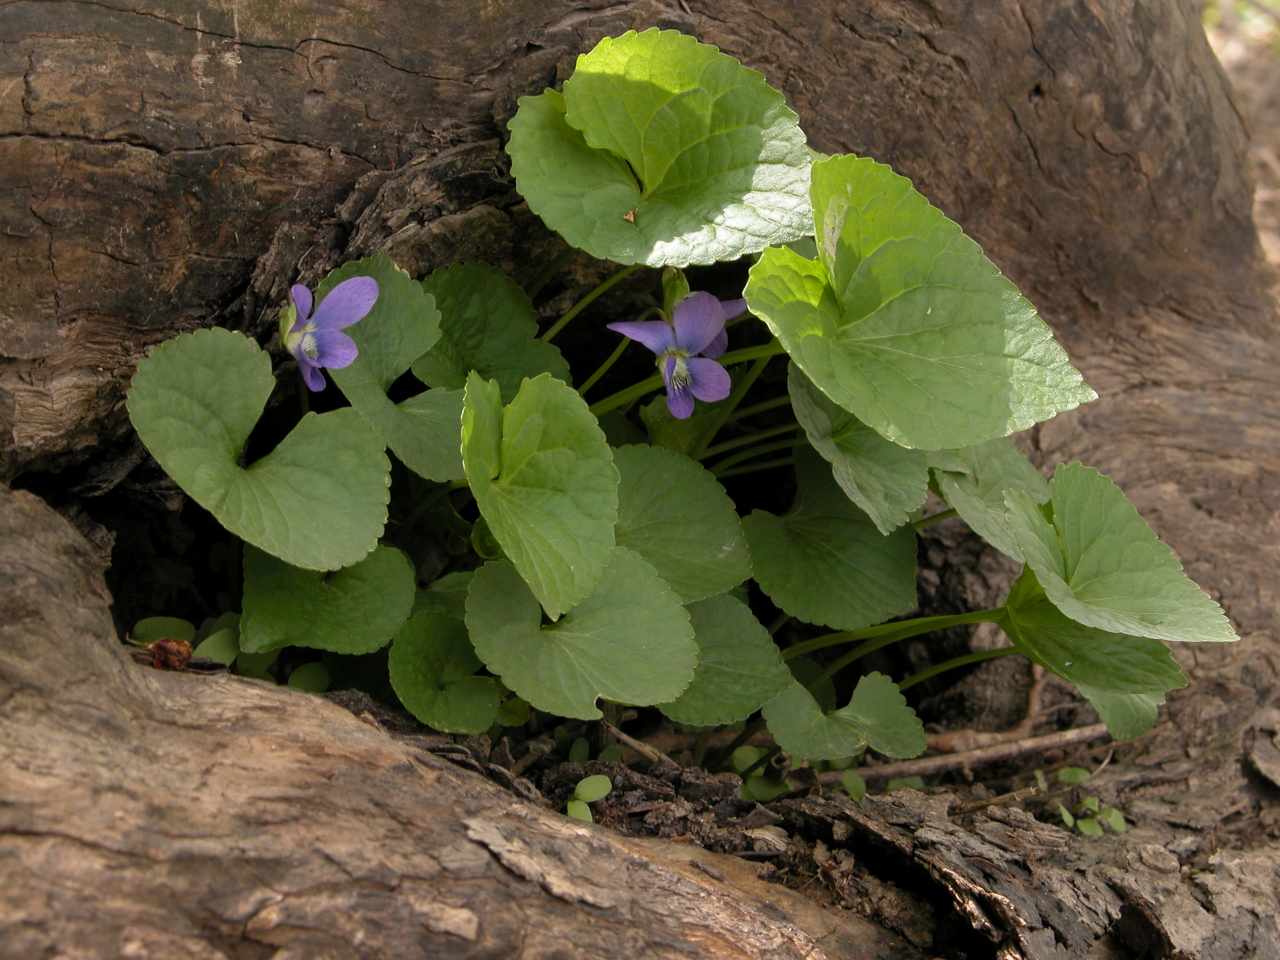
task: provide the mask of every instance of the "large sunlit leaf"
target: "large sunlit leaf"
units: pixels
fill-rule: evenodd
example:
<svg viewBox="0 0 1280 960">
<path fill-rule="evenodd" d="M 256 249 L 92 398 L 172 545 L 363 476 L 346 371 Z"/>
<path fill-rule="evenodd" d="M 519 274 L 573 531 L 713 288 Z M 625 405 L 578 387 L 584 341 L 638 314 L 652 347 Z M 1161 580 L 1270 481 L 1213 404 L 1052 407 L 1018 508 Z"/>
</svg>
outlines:
<svg viewBox="0 0 1280 960">
<path fill-rule="evenodd" d="M 614 461 L 621 477 L 616 542 L 632 549 L 649 561 L 687 604 L 729 591 L 752 575 L 747 543 L 735 506 L 713 475 L 691 459 L 661 447 L 633 445 L 614 449 Z"/>
<path fill-rule="evenodd" d="M 661 705 L 662 711 L 675 722 L 695 726 L 727 724 L 744 719 L 792 683 L 792 676 L 768 632 L 756 619 L 745 604 L 731 596 L 723 595 L 692 604 L 688 610 L 699 652 L 697 668 L 692 682 L 677 700 Z"/>
<path fill-rule="evenodd" d="M 440 339 L 440 314 L 432 297 L 383 253 L 351 262 L 332 272 L 316 287 L 317 302 L 338 283 L 355 276 L 372 276 L 379 284 L 379 296 L 369 315 L 346 330 L 357 345 L 360 354 L 350 366 L 329 372 L 350 403 L 371 423 L 398 458 L 418 475 L 440 482 L 461 479 L 460 442 L 461 391 L 429 390 L 396 404 L 386 394 L 394 382 Z"/>
<path fill-rule="evenodd" d="M 220 328 L 182 335 L 160 345 L 140 363 L 126 400 L 131 420 L 146 448 L 180 487 L 234 535 L 296 566 L 317 570 L 335 569 L 362 560 L 374 547 L 386 521 L 390 467 L 381 440 L 352 409 L 306 416 L 271 453 L 245 468 L 240 462 L 249 436 L 274 386 L 269 356 L 248 338 Z"/>
<path fill-rule="evenodd" d="M 498 381 L 504 401 L 511 400 L 523 379 L 545 372 L 561 380 L 569 381 L 569 368 L 557 346 L 537 339 L 537 317 L 530 299 L 517 284 L 500 271 L 486 264 L 457 264 L 435 271 L 422 282 L 423 289 L 434 298 L 441 315 L 441 339 L 412 365 L 416 376 L 432 387 L 462 390 L 472 369 L 484 377 Z"/>
<path fill-rule="evenodd" d="M 845 494 L 869 516 L 883 535 L 887 535 L 910 520 L 910 515 L 924 503 L 928 493 L 928 466 L 925 454 L 891 442 L 828 399 L 794 363 L 789 365 L 788 385 L 792 408 L 810 443 L 831 465 L 832 475 Z"/>
<path fill-rule="evenodd" d="M 827 397 L 891 440 L 904 446 L 933 450 L 966 446 L 1013 433 L 1095 398 L 1035 310 L 964 232 L 889 168 L 864 157 L 840 156 L 814 163 L 812 195 L 819 260 L 809 260 L 785 248 L 768 249 L 752 269 L 745 294 L 752 312 L 764 320 L 796 363 Z"/>
<path fill-rule="evenodd" d="M 1051 602 L 1072 620 L 1101 630 L 1170 641 L 1229 642 L 1238 639 L 1220 606 L 1186 576 L 1176 554 L 1156 536 L 1121 490 L 1108 477 L 1077 462 L 1058 466 L 1050 483 L 1052 517 L 1022 489 L 1006 493 L 1011 529 L 1021 552 Z"/>
<path fill-rule="evenodd" d="M 903 527 L 888 536 L 881 534 L 867 515 L 857 508 L 836 484 L 825 461 L 811 451 L 802 451 L 797 458 L 798 495 L 790 511 L 781 517 L 759 509 L 743 520 L 758 584 L 776 605 L 798 619 L 840 630 L 858 629 L 910 611 L 916 604 L 915 575 L 916 539 L 911 527 Z"/>
<path fill-rule="evenodd" d="M 616 702 L 647 706 L 676 699 L 692 681 L 699 654 L 689 617 L 676 595 L 647 561 L 623 546 L 613 550 L 608 567 L 594 592 L 554 624 L 543 625 L 539 603 L 509 562 L 489 562 L 474 574 L 467 597 L 466 623 L 477 654 L 505 685 L 535 707 L 560 716 L 589 720 L 602 716 L 595 702 L 601 697 Z"/>
<path fill-rule="evenodd" d="M 940 493 L 973 530 L 994 547 L 1016 560 L 1024 559 L 1010 526 L 1009 509 L 1005 501 L 1005 491 L 1021 490 L 1035 503 L 1046 503 L 1049 498 L 1048 482 L 1008 438 L 1001 438 L 976 446 L 943 452 L 929 458 Z"/>
<path fill-rule="evenodd" d="M 860 678 L 849 703 L 838 710 L 825 714 L 811 693 L 798 682 L 792 681 L 785 691 L 764 706 L 764 715 L 770 732 L 780 748 L 796 757 L 814 760 L 849 757 L 868 747 L 889 757 L 908 758 L 918 756 L 927 747 L 923 725 L 894 683 L 881 673 L 871 673 Z"/>
<path fill-rule="evenodd" d="M 294 645 L 347 654 L 366 654 L 384 647 L 408 617 L 414 601 L 414 571 L 406 556 L 398 550 L 381 545 L 359 563 L 327 575 L 294 567 L 247 545 L 244 554 L 244 592 L 240 628 L 240 650 L 249 653 L 263 653 Z"/>
<path fill-rule="evenodd" d="M 1093 704 L 1116 739 L 1128 739 L 1141 735 L 1155 722 L 1157 706 L 1164 701 L 1166 692 L 1186 686 L 1186 678 L 1163 642 L 1149 638 L 1105 632 L 1070 620 L 1048 600 L 1029 569 L 1012 589 L 1000 624 L 1020 651 L 1075 686 Z"/>
<path fill-rule="evenodd" d="M 498 385 L 474 373 L 468 378 L 463 415 L 463 458 L 467 478 L 481 513 L 498 543 L 553 620 L 587 596 L 599 582 L 615 544 L 614 529 L 618 514 L 618 472 L 598 422 L 575 390 L 546 373 L 525 381 L 512 401 L 503 409 Z"/>
<path fill-rule="evenodd" d="M 605 39 L 581 57 L 562 94 L 549 90 L 538 96 L 521 98 L 507 147 L 517 188 L 535 213 L 573 245 L 603 259 L 654 266 L 700 264 L 733 259 L 813 232 L 808 196 L 809 157 L 796 116 L 761 75 L 714 48 L 675 31 L 652 29 Z"/>
<path fill-rule="evenodd" d="M 390 652 L 388 666 L 391 684 L 402 704 L 421 722 L 442 732 L 480 734 L 496 722 L 502 690 L 496 679 L 474 675 L 483 667 L 474 651 L 461 621 L 440 613 L 422 612 L 411 616 L 396 634 Z"/>
</svg>

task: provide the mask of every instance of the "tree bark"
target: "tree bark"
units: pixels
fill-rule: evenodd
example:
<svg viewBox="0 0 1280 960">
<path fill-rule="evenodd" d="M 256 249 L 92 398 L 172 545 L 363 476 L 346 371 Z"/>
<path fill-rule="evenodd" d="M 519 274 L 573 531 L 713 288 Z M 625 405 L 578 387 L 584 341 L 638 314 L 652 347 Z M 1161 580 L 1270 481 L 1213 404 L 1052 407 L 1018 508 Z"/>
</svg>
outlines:
<svg viewBox="0 0 1280 960">
<path fill-rule="evenodd" d="M 1221 599 L 1243 636 L 1240 645 L 1176 650 L 1193 679 L 1154 734 L 1117 754 L 1096 788 L 1126 808 L 1134 830 L 1094 844 L 1000 806 L 965 813 L 950 799 L 901 794 L 857 808 L 819 795 L 779 805 L 791 846 L 823 851 L 823 882 L 865 915 L 828 911 L 758 879 L 740 861 L 568 823 L 317 699 L 230 678 L 161 673 L 133 665 L 114 642 L 97 551 L 28 493 L 0 493 L 0 846 L 7 881 L 0 893 L 0 954 L 191 956 L 821 956 L 1214 957 L 1277 957 L 1274 797 L 1280 785 L 1276 683 L 1280 596 L 1280 411 L 1276 317 L 1250 216 L 1243 126 L 1188 0 L 871 0 L 865 3 L 518 1 L 495 4 L 286 0 L 276 4 L 23 2 L 0 5 L 0 209 L 0 477 L 46 492 L 93 534 L 94 498 L 121 485 L 143 458 L 120 403 L 134 364 L 150 345 L 185 329 L 221 322 L 265 339 L 288 282 L 313 280 L 339 261 L 384 248 L 414 275 L 459 258 L 485 259 L 532 283 L 553 257 L 581 276 L 597 268 L 550 237 L 513 194 L 500 145 L 517 97 L 554 82 L 600 35 L 656 24 L 690 31 L 761 70 L 787 93 L 816 149 L 865 153 L 894 165 L 976 238 L 1038 305 L 1102 399 L 1031 432 L 1041 462 L 1080 458 L 1112 474 L 1199 581 Z M 962 588 L 978 600 L 1002 579 L 978 567 Z"/>
</svg>

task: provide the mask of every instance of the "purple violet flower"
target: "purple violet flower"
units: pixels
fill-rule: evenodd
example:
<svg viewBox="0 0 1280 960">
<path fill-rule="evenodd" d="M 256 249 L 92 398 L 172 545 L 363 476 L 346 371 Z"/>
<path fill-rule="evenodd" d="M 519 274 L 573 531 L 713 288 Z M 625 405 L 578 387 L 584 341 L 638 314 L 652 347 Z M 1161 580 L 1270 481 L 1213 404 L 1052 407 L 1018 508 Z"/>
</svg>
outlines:
<svg viewBox="0 0 1280 960">
<path fill-rule="evenodd" d="M 354 341 L 341 330 L 361 320 L 370 312 L 379 294 L 378 284 L 372 277 L 362 276 L 345 280 L 330 290 L 312 314 L 313 299 L 311 291 L 304 285 L 298 284 L 291 287 L 290 294 L 295 320 L 286 330 L 283 325 L 288 322 L 289 311 L 285 311 L 282 324 L 283 342 L 295 359 L 306 386 L 315 393 L 326 388 L 321 368 L 339 369 L 347 367 L 357 358 L 358 349 Z"/>
<path fill-rule="evenodd" d="M 700 291 L 685 296 L 674 308 L 672 321 L 634 321 L 609 324 L 608 328 L 642 344 L 654 353 L 666 387 L 668 410 L 676 419 L 685 419 L 692 415 L 695 398 L 704 402 L 715 402 L 725 399 L 731 391 L 731 377 L 716 360 L 727 348 L 726 322 L 746 311 L 746 300 L 721 301 L 709 293 Z"/>
</svg>

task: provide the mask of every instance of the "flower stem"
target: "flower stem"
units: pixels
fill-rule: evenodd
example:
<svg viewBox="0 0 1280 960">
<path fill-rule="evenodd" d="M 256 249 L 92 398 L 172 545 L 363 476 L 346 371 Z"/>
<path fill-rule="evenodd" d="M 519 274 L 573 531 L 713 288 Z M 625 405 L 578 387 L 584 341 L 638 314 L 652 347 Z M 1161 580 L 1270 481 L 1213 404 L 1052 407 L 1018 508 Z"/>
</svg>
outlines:
<svg viewBox="0 0 1280 960">
<path fill-rule="evenodd" d="M 952 518 L 958 516 L 958 510 L 951 508 L 921 518 L 913 523 L 913 527 L 917 532 L 935 524 Z"/>
<path fill-rule="evenodd" d="M 661 375 L 655 375 L 630 386 L 591 405 L 590 411 L 597 416 L 618 408 L 625 407 L 649 393 L 662 387 L 663 381 Z M 775 340 L 767 344 L 742 349 L 726 353 L 717 359 L 722 366 L 726 366 L 776 355 L 783 352 L 783 346 Z"/>
<path fill-rule="evenodd" d="M 800 438 L 791 437 L 785 440 L 759 444 L 725 458 L 712 467 L 712 472 L 719 475 L 726 470 L 746 461 L 754 459 L 759 456 L 784 450 L 790 450 L 799 443 L 804 441 Z"/>
<path fill-rule="evenodd" d="M 731 416 L 727 418 L 727 423 L 748 418 L 755 415 L 790 405 L 790 397 L 785 395 L 735 410 Z"/>
<path fill-rule="evenodd" d="M 1016 647 L 1011 646 L 991 650 L 979 651 L 953 658 L 918 672 L 908 677 L 898 685 L 900 690 L 905 690 L 915 685 L 930 679 L 944 672 L 966 666 L 1009 655 L 1021 653 Z"/>
<path fill-rule="evenodd" d="M 566 313 L 541 335 L 540 339 L 549 342 L 582 311 L 597 299 L 613 287 L 642 268 L 644 264 L 635 264 L 624 268 L 608 277 L 585 295 L 570 308 Z"/>
<path fill-rule="evenodd" d="M 583 395 L 603 377 L 620 358 L 627 348 L 631 341 L 624 336 L 610 355 L 578 388 L 579 395 Z"/>
<path fill-rule="evenodd" d="M 833 646 L 888 637 L 885 644 L 956 626 L 986 622 L 998 622 L 1006 612 L 1003 606 L 958 614 L 923 617 L 887 623 L 851 631 L 844 631 L 828 634 L 790 646 L 783 653 L 784 659 L 790 659 Z"/>
<path fill-rule="evenodd" d="M 707 447 L 723 427 L 748 391 L 771 361 L 772 357 L 762 357 L 754 361 L 750 369 L 741 377 L 728 398 L 716 408 L 716 415 L 708 425 L 700 440 L 690 454 L 693 459 L 700 459 L 707 454 Z"/>
<path fill-rule="evenodd" d="M 745 466 L 737 467 L 715 474 L 718 479 L 726 479 L 732 477 L 750 474 L 785 466 L 794 465 L 795 457 L 786 457 L 750 464 Z"/>
<path fill-rule="evenodd" d="M 703 459 L 714 456 L 773 437 L 793 432 L 801 429 L 799 424 L 792 423 L 763 430 L 727 441 L 708 448 L 700 454 L 695 454 L 694 459 Z"/>
</svg>

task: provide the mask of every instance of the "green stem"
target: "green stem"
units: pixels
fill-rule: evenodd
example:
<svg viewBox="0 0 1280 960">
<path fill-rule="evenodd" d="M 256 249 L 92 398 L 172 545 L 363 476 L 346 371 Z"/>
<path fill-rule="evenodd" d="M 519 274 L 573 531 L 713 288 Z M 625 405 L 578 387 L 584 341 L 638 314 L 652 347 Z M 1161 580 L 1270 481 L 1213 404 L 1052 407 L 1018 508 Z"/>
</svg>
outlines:
<svg viewBox="0 0 1280 960">
<path fill-rule="evenodd" d="M 750 474 L 785 466 L 794 465 L 795 457 L 785 457 L 734 468 L 715 474 L 718 479 L 726 479 L 732 477 Z"/>
<path fill-rule="evenodd" d="M 790 396 L 781 396 L 769 400 L 760 402 L 737 410 L 728 418 L 728 422 L 745 419 L 755 415 L 790 405 Z"/>
<path fill-rule="evenodd" d="M 612 410 L 627 406 L 636 400 L 663 386 L 663 378 L 659 375 L 655 375 L 628 387 L 591 405 L 590 409 L 597 417 Z M 776 355 L 783 352 L 783 347 L 779 342 L 773 341 L 768 344 L 731 351 L 718 358 L 718 362 L 723 366 L 728 366 L 765 357 Z"/>
<path fill-rule="evenodd" d="M 791 615 L 783 612 L 776 617 L 767 629 L 770 636 L 775 636 L 782 627 L 792 619 Z"/>
<path fill-rule="evenodd" d="M 932 525 L 954 517 L 958 516 L 958 512 L 955 508 L 950 508 L 928 516 L 923 517 L 913 523 L 914 529 L 920 531 Z"/>
<path fill-rule="evenodd" d="M 717 414 L 708 425 L 699 442 L 689 455 L 694 459 L 700 459 L 707 454 L 707 447 L 723 427 L 748 391 L 771 361 L 772 357 L 763 357 L 754 361 L 751 368 L 741 377 L 726 401 L 715 408 Z"/>
<path fill-rule="evenodd" d="M 830 647 L 867 640 L 891 637 L 884 645 L 923 634 L 962 625 L 986 622 L 998 622 L 1006 612 L 1002 606 L 959 614 L 923 617 L 883 624 L 851 631 L 845 631 L 828 634 L 788 647 L 783 653 L 784 659 L 790 659 Z"/>
<path fill-rule="evenodd" d="M 722 472 L 739 464 L 765 454 L 791 449 L 801 442 L 800 438 L 792 437 L 785 440 L 759 444 L 727 457 L 715 464 L 712 468 L 712 472 L 718 475 Z"/>
<path fill-rule="evenodd" d="M 749 766 L 739 773 L 740 778 L 744 781 L 759 768 L 767 764 L 780 752 L 780 748 L 776 745 L 769 748 Z"/>
<path fill-rule="evenodd" d="M 908 677 L 898 685 L 900 690 L 905 690 L 944 672 L 966 666 L 1009 655 L 1016 654 L 1020 652 L 1016 647 L 1005 647 L 992 650 L 980 651 L 956 657 L 943 662 L 918 672 Z"/>
<path fill-rule="evenodd" d="M 621 357 L 631 342 L 624 336 L 610 355 L 578 388 L 579 395 L 583 395 L 602 378 Z"/>
<path fill-rule="evenodd" d="M 798 424 L 792 423 L 759 431 L 709 447 L 700 454 L 694 454 L 693 459 L 703 459 L 721 454 L 753 443 L 796 431 L 802 428 Z"/>
<path fill-rule="evenodd" d="M 597 299 L 613 287 L 642 268 L 643 264 L 636 264 L 624 268 L 608 277 L 585 295 L 577 302 L 557 321 L 541 335 L 540 339 L 549 342 L 582 311 Z"/>
</svg>

